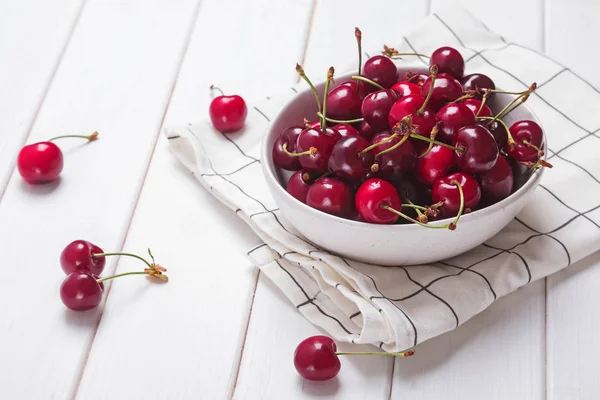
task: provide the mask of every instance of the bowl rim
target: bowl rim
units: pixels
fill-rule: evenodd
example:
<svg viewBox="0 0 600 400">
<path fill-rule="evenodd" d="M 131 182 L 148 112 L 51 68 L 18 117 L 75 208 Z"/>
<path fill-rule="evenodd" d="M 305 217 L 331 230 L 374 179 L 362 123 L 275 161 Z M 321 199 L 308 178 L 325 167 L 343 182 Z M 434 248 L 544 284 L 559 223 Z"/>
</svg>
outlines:
<svg viewBox="0 0 600 400">
<path fill-rule="evenodd" d="M 272 157 L 272 147 L 268 146 L 269 138 L 272 133 L 272 128 L 278 120 L 293 104 L 296 99 L 310 91 L 310 88 L 305 88 L 286 101 L 272 118 L 263 136 L 261 146 L 261 166 L 265 177 L 269 184 L 270 188 L 274 187 L 278 194 L 289 197 L 300 209 L 328 221 L 364 229 L 369 228 L 380 230 L 397 231 L 423 230 L 423 227 L 416 224 L 377 224 L 352 220 L 329 214 L 313 208 L 298 200 L 289 194 L 280 183 L 271 167 L 274 163 Z M 545 168 L 538 168 L 532 175 L 521 187 L 504 199 L 487 207 L 465 214 L 461 215 L 461 223 L 466 223 L 471 220 L 484 217 L 511 205 L 535 187 L 543 175 Z M 537 123 L 544 131 L 541 123 L 535 112 L 524 102 L 520 107 L 525 108 L 531 115 L 531 120 Z M 452 221 L 455 217 L 427 222 L 430 226 L 444 225 Z M 348 73 L 336 78 L 340 80 L 345 80 L 356 73 Z M 547 150 L 546 135 L 544 135 L 543 149 Z M 324 85 L 324 80 L 315 84 L 317 88 Z M 546 159 L 546 150 L 541 158 Z"/>
</svg>

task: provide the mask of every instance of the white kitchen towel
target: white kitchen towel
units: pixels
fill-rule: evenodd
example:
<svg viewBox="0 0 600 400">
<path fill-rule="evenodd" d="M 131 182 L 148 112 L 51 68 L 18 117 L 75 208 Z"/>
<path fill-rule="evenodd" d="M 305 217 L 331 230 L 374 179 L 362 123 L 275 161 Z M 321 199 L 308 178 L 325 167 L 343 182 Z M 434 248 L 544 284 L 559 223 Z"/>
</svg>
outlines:
<svg viewBox="0 0 600 400">
<path fill-rule="evenodd" d="M 359 343 L 371 343 L 387 351 L 401 351 L 455 328 L 486 308 L 495 300 L 534 280 L 542 278 L 570 265 L 600 248 L 600 164 L 597 157 L 600 152 L 599 127 L 600 91 L 566 67 L 524 46 L 509 42 L 491 31 L 465 11 L 454 11 L 429 17 L 413 32 L 405 37 L 381 38 L 382 42 L 393 45 L 402 52 L 430 53 L 438 47 L 448 45 L 457 48 L 466 60 L 466 73 L 479 72 L 491 76 L 497 86 L 511 90 L 523 90 L 535 81 L 539 87 L 527 101 L 543 123 L 550 150 L 548 156 L 554 168 L 546 172 L 529 205 L 495 237 L 470 252 L 446 261 L 430 265 L 403 267 L 381 267 L 338 257 L 316 247 L 304 240 L 284 218 L 267 189 L 260 166 L 260 143 L 269 122 L 281 105 L 306 86 L 301 83 L 250 107 L 246 128 L 242 133 L 225 136 L 215 131 L 208 120 L 165 129 L 172 151 L 195 175 L 199 182 L 250 225 L 265 243 L 247 252 L 252 260 L 281 290 L 304 316 L 338 340 Z M 415 60 L 423 66 L 428 60 Z"/>
</svg>

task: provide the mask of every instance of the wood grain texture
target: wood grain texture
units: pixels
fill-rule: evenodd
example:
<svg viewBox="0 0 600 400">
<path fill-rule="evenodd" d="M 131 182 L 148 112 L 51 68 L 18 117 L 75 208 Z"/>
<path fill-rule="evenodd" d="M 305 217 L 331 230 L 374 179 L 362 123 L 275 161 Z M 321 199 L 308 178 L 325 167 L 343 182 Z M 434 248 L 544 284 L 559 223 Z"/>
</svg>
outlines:
<svg viewBox="0 0 600 400">
<path fill-rule="evenodd" d="M 159 262 L 169 269 L 170 282 L 164 285 L 151 285 L 144 279 L 114 281 L 78 393 L 78 398 L 177 399 L 223 399 L 231 396 L 236 379 L 258 272 L 244 253 L 259 242 L 248 226 L 197 183 L 168 150 L 167 139 L 161 137 L 152 161 L 125 245 L 125 249 L 142 251 L 150 245 Z M 226 92 L 236 91 L 248 100 L 281 90 L 295 81 L 294 65 L 302 55 L 313 2 L 274 3 L 269 0 L 246 2 L 231 0 L 203 0 L 192 36 L 165 119 L 165 125 L 182 124 L 206 118 L 211 97 L 208 89 L 211 83 L 219 84 Z M 135 260 L 120 259 L 118 272 L 140 268 Z M 148 371 L 155 371 L 158 380 L 156 384 L 148 383 Z M 219 40 L 208 39 L 220 31 Z M 286 51 L 275 53 L 273 49 L 286 47 Z M 229 29 L 221 29 L 225 21 Z"/>
<path fill-rule="evenodd" d="M 31 130 L 30 141 L 38 141 L 60 133 L 100 131 L 101 138 L 87 146 L 75 140 L 61 142 L 65 157 L 65 167 L 61 179 L 49 185 L 35 186 L 25 185 L 18 176 L 13 175 L 0 205 L 0 264 L 5 266 L 0 284 L 0 302 L 12 305 L 3 310 L 0 325 L 0 350 L 2 399 L 62 399 L 70 397 L 79 378 L 102 308 L 86 313 L 69 312 L 60 301 L 59 288 L 64 276 L 58 262 L 61 249 L 72 240 L 81 238 L 91 240 L 107 250 L 120 249 L 171 90 L 196 0 L 180 1 L 176 7 L 169 1 L 144 1 L 122 2 L 88 1 Z M 115 259 L 107 262 L 106 274 L 115 269 Z"/>
</svg>

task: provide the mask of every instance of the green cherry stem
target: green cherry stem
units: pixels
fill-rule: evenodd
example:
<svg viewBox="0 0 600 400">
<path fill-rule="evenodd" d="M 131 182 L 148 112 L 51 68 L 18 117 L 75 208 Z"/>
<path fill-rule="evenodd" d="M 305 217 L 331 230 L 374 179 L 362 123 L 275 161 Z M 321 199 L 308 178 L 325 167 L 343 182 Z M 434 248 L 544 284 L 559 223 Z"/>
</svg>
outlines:
<svg viewBox="0 0 600 400">
<path fill-rule="evenodd" d="M 322 115 L 321 122 L 321 128 L 323 133 L 325 134 L 326 132 L 326 112 L 327 100 L 330 84 L 333 79 L 334 71 L 334 67 L 330 67 L 327 73 L 327 77 L 326 79 L 324 92 L 323 103 Z"/>
<path fill-rule="evenodd" d="M 98 258 L 112 256 L 125 256 L 135 258 L 143 262 L 147 267 L 142 271 L 135 271 L 118 274 L 103 278 L 97 280 L 98 283 L 124 276 L 131 275 L 147 275 L 151 276 L 156 277 L 164 281 L 168 281 L 168 277 L 161 272 L 166 272 L 166 269 L 156 264 L 154 258 L 149 248 L 148 253 L 151 259 L 151 262 L 140 256 L 135 254 L 122 252 L 102 253 L 98 253 L 92 254 L 92 258 Z"/>
<path fill-rule="evenodd" d="M 501 119 L 496 119 L 495 122 L 497 122 L 501 124 L 504 128 L 507 134 L 507 144 L 510 148 L 514 147 L 515 143 L 516 143 L 514 139 L 511 134 L 509 129 L 505 122 Z M 477 119 L 489 120 L 491 122 L 488 122 L 488 126 L 492 123 L 495 117 L 477 117 Z"/>
<path fill-rule="evenodd" d="M 451 102 L 452 103 L 457 103 L 461 101 L 467 99 L 472 98 L 475 96 L 471 93 L 467 93 L 462 96 Z"/>
<path fill-rule="evenodd" d="M 387 210 L 399 216 L 408 221 L 427 228 L 436 229 L 445 229 L 449 228 L 449 223 L 448 225 L 436 226 L 429 225 L 416 220 L 404 214 L 403 213 L 392 208 L 387 205 L 383 205 L 382 208 Z"/>
<path fill-rule="evenodd" d="M 318 153 L 318 149 L 315 147 L 310 147 L 309 150 L 303 152 L 297 153 L 293 153 L 287 150 L 287 143 L 284 143 L 282 147 L 283 150 L 285 154 L 292 157 L 296 157 L 306 155 L 310 155 L 314 156 Z"/>
<path fill-rule="evenodd" d="M 454 180 L 450 182 L 455 185 L 458 188 L 460 197 L 460 205 L 459 210 L 454 220 L 447 227 L 451 230 L 455 230 L 458 222 L 464 210 L 464 202 L 465 204 L 463 190 L 459 182 L 455 180 Z"/>
<path fill-rule="evenodd" d="M 344 123 L 349 124 L 356 123 L 364 121 L 364 118 L 360 118 L 351 120 L 338 120 L 326 117 L 325 119 L 327 122 L 340 123 Z M 318 112 L 317 115 L 321 120 L 323 118 L 323 114 L 320 112 Z"/>
<path fill-rule="evenodd" d="M 423 214 L 419 208 L 414 208 L 414 209 L 417 214 L 417 218 L 420 222 L 424 223 L 428 222 L 427 215 Z M 402 206 L 410 207 L 411 205 L 414 206 L 419 207 L 421 206 L 417 206 L 407 197 L 404 199 L 409 203 L 407 204 L 403 204 Z M 424 211 L 428 212 L 426 207 Z"/>
<path fill-rule="evenodd" d="M 357 27 L 355 27 L 355 35 L 357 43 L 358 53 L 358 75 L 361 75 L 362 69 L 362 34 L 361 30 Z M 358 90 L 359 84 L 358 86 L 357 84 L 357 92 Z"/>
<path fill-rule="evenodd" d="M 296 70 L 299 75 L 305 80 L 313 92 L 314 95 L 317 103 L 318 111 L 321 111 L 321 104 L 318 93 L 316 89 L 310 80 L 306 75 L 304 69 L 298 64 L 296 64 Z"/>
<path fill-rule="evenodd" d="M 430 67 L 430 76 L 431 78 L 430 89 L 426 98 L 423 104 L 419 110 L 417 112 L 418 116 L 422 116 L 431 97 L 433 92 L 435 81 L 436 78 L 438 73 L 438 69 L 437 65 L 434 65 Z"/>
<path fill-rule="evenodd" d="M 399 134 L 395 133 L 389 137 L 371 145 L 361 151 L 361 153 L 365 153 L 369 151 L 382 145 L 391 141 L 395 138 L 399 136 Z"/>
<path fill-rule="evenodd" d="M 147 268 L 153 268 L 151 263 L 142 257 L 138 255 L 130 253 L 116 252 L 112 252 L 114 253 L 98 253 L 92 254 L 92 258 L 98 258 L 112 256 L 126 256 L 135 258 L 142 261 L 143 262 L 149 267 Z"/>
<path fill-rule="evenodd" d="M 414 350 L 409 350 L 405 352 L 335 352 L 335 354 L 339 356 L 342 355 L 381 355 L 399 357 L 409 357 L 413 355 L 414 354 Z"/>
<path fill-rule="evenodd" d="M 396 149 L 402 145 L 402 144 L 408 140 L 409 136 L 403 136 L 401 140 L 397 143 L 391 147 L 380 152 L 375 155 L 375 158 L 377 158 L 384 154 L 388 153 Z"/>
<path fill-rule="evenodd" d="M 224 96 L 224 92 L 218 87 L 214 86 L 216 85 L 211 85 L 210 88 L 211 91 L 215 90 L 219 92 L 220 92 L 221 96 Z"/>
<path fill-rule="evenodd" d="M 441 125 L 441 122 L 437 122 L 432 129 L 430 133 L 430 138 L 431 140 L 435 140 L 435 138 L 438 132 Z M 430 142 L 426 151 L 417 158 L 422 158 L 429 154 L 433 147 L 434 142 Z"/>
<path fill-rule="evenodd" d="M 536 90 L 537 84 L 534 82 L 528 89 L 521 93 L 509 103 L 488 123 L 488 125 L 498 119 L 503 118 L 515 109 L 526 101 L 531 93 Z"/>
<path fill-rule="evenodd" d="M 372 80 L 369 79 L 365 77 L 361 76 L 353 75 L 355 76 L 351 76 L 351 80 L 352 79 L 359 81 L 363 81 L 368 83 L 376 87 L 381 90 L 385 90 L 385 88 Z"/>
<path fill-rule="evenodd" d="M 491 93 L 490 89 L 489 89 L 483 94 L 481 104 L 476 114 L 476 117 L 480 117 L 479 116 L 487 100 L 490 93 Z"/>
<path fill-rule="evenodd" d="M 99 283 L 109 280 L 111 280 L 119 277 L 131 275 L 149 275 L 153 273 L 150 271 L 135 271 L 133 272 L 128 272 L 122 273 L 99 279 L 96 281 Z"/>
<path fill-rule="evenodd" d="M 413 134 L 408 135 L 412 138 L 414 138 L 420 140 L 425 141 L 445 147 L 457 151 L 463 151 L 463 149 L 458 147 L 452 146 L 434 139 L 428 138 L 424 136 L 417 134 Z"/>
<path fill-rule="evenodd" d="M 406 200 L 410 202 L 406 204 L 402 204 L 402 207 L 405 207 L 414 209 L 417 211 L 427 211 L 428 208 L 426 207 L 416 205 L 408 200 L 408 199 Z"/>
<path fill-rule="evenodd" d="M 58 139 L 69 138 L 79 138 L 86 139 L 91 142 L 91 141 L 95 141 L 98 137 L 98 132 L 95 132 L 90 135 L 74 135 L 76 134 L 70 135 L 63 135 L 54 137 L 48 140 L 50 142 Z"/>
</svg>

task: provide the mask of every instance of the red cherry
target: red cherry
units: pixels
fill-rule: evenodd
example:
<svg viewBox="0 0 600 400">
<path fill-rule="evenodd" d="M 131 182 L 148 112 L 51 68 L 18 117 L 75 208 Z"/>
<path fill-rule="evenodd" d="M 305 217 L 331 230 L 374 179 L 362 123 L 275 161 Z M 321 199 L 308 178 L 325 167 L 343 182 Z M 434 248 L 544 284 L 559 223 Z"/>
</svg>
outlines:
<svg viewBox="0 0 600 400">
<path fill-rule="evenodd" d="M 406 96 L 415 94 L 416 95 L 420 95 L 421 93 L 421 86 L 417 85 L 417 84 L 405 81 L 401 81 L 392 85 L 392 89 L 399 93 L 401 97 L 402 96 Z"/>
<path fill-rule="evenodd" d="M 340 137 L 356 136 L 360 136 L 360 133 L 351 125 L 343 123 L 339 123 L 341 124 L 337 124 L 332 128 L 335 130 L 342 136 Z"/>
<path fill-rule="evenodd" d="M 488 104 L 484 104 L 482 108 L 481 107 L 481 103 L 482 104 L 481 100 L 474 98 L 468 98 L 463 101 L 463 104 L 467 106 L 476 116 L 478 112 L 479 112 L 479 117 L 491 117 L 492 113 L 491 109 L 486 105 Z"/>
<path fill-rule="evenodd" d="M 299 374 L 306 379 L 316 381 L 322 381 L 330 379 L 336 376 L 339 372 L 341 368 L 340 360 L 336 354 L 337 348 L 336 343 L 329 337 L 319 335 L 310 337 L 302 341 L 297 347 L 294 354 L 294 365 Z"/>
<path fill-rule="evenodd" d="M 358 130 L 361 136 L 367 140 L 370 141 L 377 132 L 376 130 L 372 128 L 369 124 L 364 121 L 362 121 L 358 126 Z"/>
<path fill-rule="evenodd" d="M 92 254 L 99 254 L 104 253 L 101 248 L 85 240 L 75 240 L 66 246 L 63 250 L 60 257 L 60 262 L 63 270 L 67 275 L 77 270 L 89 273 L 98 277 L 103 272 L 105 265 L 105 258 L 103 257 L 94 258 Z"/>
<path fill-rule="evenodd" d="M 398 215 L 382 207 L 387 206 L 400 212 L 402 207 L 402 203 L 397 191 L 392 184 L 382 179 L 377 178 L 373 178 L 364 182 L 359 188 L 356 194 L 355 201 L 356 210 L 366 222 L 381 224 L 392 224 L 398 219 Z"/>
<path fill-rule="evenodd" d="M 439 73 L 435 79 L 432 94 L 428 105 L 435 110 L 437 110 L 445 104 L 453 101 L 459 98 L 463 94 L 461 83 L 451 75 L 446 73 Z M 421 95 L 426 98 L 430 90 L 432 78 L 430 76 L 422 87 Z"/>
<path fill-rule="evenodd" d="M 499 155 L 499 151 L 495 140 L 491 133 L 484 127 L 480 125 L 472 125 L 463 127 L 456 131 L 453 137 L 452 145 L 460 149 L 454 152 L 455 162 L 459 169 L 468 173 L 479 174 L 489 171 L 495 164 Z"/>
<path fill-rule="evenodd" d="M 341 85 L 330 91 L 327 97 L 327 117 L 338 120 L 353 120 L 361 117 L 361 109 L 362 101 L 355 87 L 354 88 L 350 84 L 346 85 Z"/>
<path fill-rule="evenodd" d="M 499 201 L 509 196 L 512 191 L 514 180 L 512 168 L 505 158 L 500 156 L 492 169 L 487 172 L 480 175 L 481 188 L 485 200 L 491 203 Z"/>
<path fill-rule="evenodd" d="M 390 110 L 394 104 L 399 98 L 397 92 L 391 89 L 381 90 L 371 93 L 365 97 L 362 103 L 361 109 L 364 120 L 366 122 L 373 128 L 377 130 L 388 128 L 388 117 Z"/>
<path fill-rule="evenodd" d="M 334 146 L 341 136 L 337 131 L 331 128 L 326 128 L 325 134 L 321 129 L 306 128 L 302 131 L 298 137 L 296 147 L 296 153 L 310 152 L 311 149 L 316 149 L 315 154 L 305 154 L 298 156 L 301 165 L 307 172 L 318 173 L 323 173 L 327 171 L 328 161 Z"/>
<path fill-rule="evenodd" d="M 391 87 L 396 82 L 397 76 L 397 68 L 393 61 L 389 58 L 382 55 L 370 57 L 365 64 L 363 68 L 362 75 L 367 78 L 377 83 L 386 89 Z"/>
<path fill-rule="evenodd" d="M 315 120 L 317 121 L 308 122 L 309 127 L 312 128 L 316 129 L 320 129 L 321 125 L 321 120 Z M 307 126 L 303 127 L 306 128 Z"/>
<path fill-rule="evenodd" d="M 311 177 L 309 173 L 303 170 L 298 170 L 292 175 L 288 181 L 286 189 L 292 196 L 301 202 L 306 203 L 306 199 L 307 195 L 311 182 Z"/>
<path fill-rule="evenodd" d="M 310 186 L 307 195 L 306 204 L 311 207 L 326 213 L 340 217 L 349 217 L 352 213 L 353 209 L 352 200 L 352 192 L 348 185 L 338 179 L 329 177 L 325 177 L 318 180 Z"/>
<path fill-rule="evenodd" d="M 395 149 L 382 155 L 377 157 L 375 161 L 378 166 L 378 169 L 375 175 L 387 180 L 397 180 L 403 178 L 413 171 L 416 163 L 416 153 L 414 147 L 410 141 L 406 141 Z M 398 135 L 394 139 L 379 146 L 371 151 L 379 153 L 392 147 L 398 143 L 401 139 Z M 378 143 L 390 137 L 391 133 L 387 130 L 373 137 L 371 144 Z"/>
<path fill-rule="evenodd" d="M 498 146 L 498 148 L 502 148 L 507 143 L 508 137 L 506 130 L 503 125 L 496 121 L 495 121 L 490 124 L 490 120 L 479 120 L 478 123 L 488 129 L 494 138 Z"/>
<path fill-rule="evenodd" d="M 422 73 L 407 73 L 403 79 L 401 80 L 406 81 L 415 84 L 420 87 L 422 87 L 425 82 L 429 77 L 429 75 Z"/>
<path fill-rule="evenodd" d="M 59 147 L 50 141 L 31 144 L 23 147 L 18 156 L 17 165 L 20 174 L 25 181 L 31 184 L 37 184 L 50 182 L 56 180 L 59 176 L 63 168 L 63 154 Z"/>
<path fill-rule="evenodd" d="M 452 217 L 457 215 L 460 207 L 460 193 L 458 187 L 452 182 L 457 181 L 463 190 L 464 200 L 464 208 L 474 210 L 478 205 L 481 199 L 481 192 L 480 187 L 476 179 L 467 174 L 461 172 L 455 173 L 439 179 L 434 184 L 432 190 L 432 202 L 436 203 L 443 202 L 443 204 L 439 209 L 444 218 Z"/>
<path fill-rule="evenodd" d="M 372 151 L 362 152 L 371 144 L 363 138 L 359 136 L 352 136 L 340 139 L 335 145 L 331 153 L 328 164 L 330 171 L 340 178 L 349 181 L 364 179 L 370 171 L 374 160 Z"/>
<path fill-rule="evenodd" d="M 485 89 L 490 89 L 494 90 L 496 88 L 494 83 L 488 76 L 478 73 L 465 75 L 460 81 L 464 91 L 470 91 L 474 90 L 478 92 L 476 96 L 478 99 L 482 98 L 482 94 L 480 90 Z M 492 91 L 488 96 L 488 99 L 492 98 L 494 94 Z"/>
<path fill-rule="evenodd" d="M 451 143 L 455 132 L 462 127 L 475 124 L 476 120 L 475 116 L 471 109 L 464 104 L 458 103 L 450 103 L 441 108 L 436 115 L 436 119 L 441 122 L 441 125 L 438 133 L 436 139 L 446 143 Z"/>
<path fill-rule="evenodd" d="M 225 96 L 221 90 L 215 87 L 211 86 L 211 89 L 218 90 L 223 94 L 213 99 L 210 105 L 209 110 L 210 117 L 213 125 L 217 130 L 223 133 L 231 133 L 239 131 L 243 128 L 247 115 L 247 107 L 245 102 L 242 97 L 235 95 Z"/>
<path fill-rule="evenodd" d="M 272 152 L 274 163 L 281 168 L 292 171 L 297 170 L 301 168 L 299 157 L 291 156 L 284 151 L 283 146 L 286 145 L 287 152 L 295 152 L 298 137 L 305 128 L 298 126 L 292 126 L 283 131 L 274 143 Z"/>
<path fill-rule="evenodd" d="M 358 90 L 358 94 L 361 101 L 367 95 L 372 92 L 379 89 L 378 88 L 368 83 L 361 81 L 360 83 L 355 80 L 349 80 L 341 83 L 339 86 L 346 86 L 356 91 Z"/>
<path fill-rule="evenodd" d="M 388 126 L 391 129 L 401 120 L 408 115 L 412 115 L 412 122 L 416 127 L 416 133 L 429 137 L 429 135 L 436 122 L 434 113 L 428 108 L 426 108 L 421 116 L 418 112 L 425 100 L 421 95 L 411 95 L 400 98 L 392 107 L 388 116 Z"/>
<path fill-rule="evenodd" d="M 446 73 L 451 75 L 457 79 L 461 79 L 464 73 L 465 63 L 463 58 L 459 51 L 451 47 L 440 47 L 433 52 L 430 61 L 430 66 L 437 65 L 438 69 L 440 73 Z"/>
<path fill-rule="evenodd" d="M 421 158 L 417 159 L 416 173 L 419 181 L 428 186 L 432 186 L 435 181 L 447 175 L 452 167 L 454 166 L 454 151 L 446 147 L 438 145 L 434 145 L 428 154 Z"/>
<path fill-rule="evenodd" d="M 98 306 L 102 299 L 103 290 L 95 277 L 88 273 L 83 271 L 76 271 L 69 274 L 61 285 L 60 294 L 62 301 L 67 308 L 76 311 L 84 311 L 92 309 Z"/>
<path fill-rule="evenodd" d="M 539 159 L 540 155 L 538 149 L 541 149 L 543 144 L 543 132 L 540 126 L 536 122 L 528 120 L 523 120 L 514 123 L 509 129 L 510 132 L 515 142 L 514 147 L 508 149 L 509 156 L 518 161 L 535 161 Z"/>
</svg>

